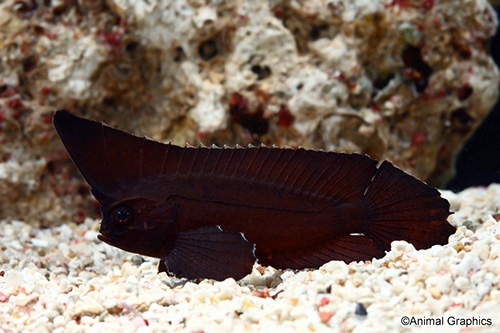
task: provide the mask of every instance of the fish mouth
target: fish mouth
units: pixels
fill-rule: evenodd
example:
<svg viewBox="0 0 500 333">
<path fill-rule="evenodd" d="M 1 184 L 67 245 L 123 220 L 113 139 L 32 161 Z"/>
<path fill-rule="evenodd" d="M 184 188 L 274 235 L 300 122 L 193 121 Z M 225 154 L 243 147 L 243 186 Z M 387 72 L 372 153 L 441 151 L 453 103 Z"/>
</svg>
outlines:
<svg viewBox="0 0 500 333">
<path fill-rule="evenodd" d="M 111 245 L 114 244 L 113 240 L 110 238 L 102 234 L 98 234 L 97 236 L 98 240 L 102 241 Z"/>
</svg>

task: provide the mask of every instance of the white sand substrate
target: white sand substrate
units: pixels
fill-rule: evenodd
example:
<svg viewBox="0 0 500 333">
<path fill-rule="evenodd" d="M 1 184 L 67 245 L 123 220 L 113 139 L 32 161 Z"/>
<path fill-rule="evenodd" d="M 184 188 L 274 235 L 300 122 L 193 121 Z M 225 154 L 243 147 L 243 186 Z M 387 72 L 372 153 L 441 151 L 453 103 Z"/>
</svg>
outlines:
<svg viewBox="0 0 500 333">
<path fill-rule="evenodd" d="M 25 221 L 0 221 L 0 332 L 214 332 L 244 331 L 275 332 L 319 332 L 344 331 L 348 332 L 433 331 L 457 332 L 466 330 L 500 332 L 500 224 L 500 185 L 492 185 L 486 188 L 471 188 L 457 194 L 442 191 L 455 213 L 448 220 L 458 228 L 448 244 L 418 251 L 408 242 L 395 241 L 385 257 L 371 261 L 346 264 L 338 261 L 329 262 L 317 270 L 280 271 L 255 265 L 252 274 L 239 281 L 228 279 L 222 282 L 204 280 L 194 283 L 157 273 L 157 259 L 145 258 L 116 249 L 96 239 L 99 221 L 90 219 L 79 225 L 73 223 L 42 229 L 32 227 Z"/>
</svg>

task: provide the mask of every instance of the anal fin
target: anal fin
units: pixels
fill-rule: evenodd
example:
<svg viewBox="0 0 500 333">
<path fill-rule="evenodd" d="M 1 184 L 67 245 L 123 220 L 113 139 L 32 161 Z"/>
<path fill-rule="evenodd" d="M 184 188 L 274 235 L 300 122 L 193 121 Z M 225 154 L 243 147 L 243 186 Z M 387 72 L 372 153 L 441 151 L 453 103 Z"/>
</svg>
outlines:
<svg viewBox="0 0 500 333">
<path fill-rule="evenodd" d="M 178 233 L 171 249 L 163 259 L 159 266 L 159 271 L 166 271 L 174 274 L 178 277 L 184 277 L 189 279 L 204 278 L 217 280 L 221 281 L 227 278 L 232 278 L 238 280 L 251 273 L 252 268 L 255 261 L 254 248 L 254 244 L 247 241 L 241 233 L 235 232 L 223 231 L 217 226 L 211 226 Z"/>
<path fill-rule="evenodd" d="M 370 260 L 374 258 L 379 258 L 385 255 L 384 250 L 366 236 L 361 235 L 348 235 L 335 237 L 327 243 L 316 246 L 312 248 L 303 248 L 296 251 L 285 252 L 272 255 L 271 257 L 260 259 L 259 257 L 259 262 L 264 265 L 270 265 L 276 268 L 281 269 L 291 268 L 294 269 L 317 268 L 330 261 L 335 260 L 340 260 L 346 262 Z"/>
</svg>

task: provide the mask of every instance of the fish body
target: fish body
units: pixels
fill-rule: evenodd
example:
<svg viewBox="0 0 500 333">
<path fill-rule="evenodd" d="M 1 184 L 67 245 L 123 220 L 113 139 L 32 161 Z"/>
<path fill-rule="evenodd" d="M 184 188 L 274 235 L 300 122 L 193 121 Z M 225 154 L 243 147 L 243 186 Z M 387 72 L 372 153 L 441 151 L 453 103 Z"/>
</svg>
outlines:
<svg viewBox="0 0 500 333">
<path fill-rule="evenodd" d="M 334 235 L 341 235 L 358 232 L 362 229 L 361 219 L 355 217 L 363 215 L 363 202 L 345 203 L 334 206 L 327 200 L 323 200 L 313 193 L 298 195 L 290 189 L 276 190 L 273 185 L 262 182 L 253 182 L 242 177 L 238 179 L 228 177 L 209 175 L 202 173 L 157 177 L 148 185 L 146 181 L 139 186 L 143 188 L 152 188 L 154 182 L 159 184 L 147 197 L 170 207 L 176 212 L 175 222 L 177 231 L 182 232 L 204 227 L 219 225 L 225 231 L 242 232 L 249 241 L 258 245 L 256 249 L 261 262 L 276 252 L 294 249 L 317 242 L 324 243 Z M 343 223 L 348 215 L 348 223 Z M 286 236 L 286 242 L 281 240 Z"/>
<path fill-rule="evenodd" d="M 446 242 L 455 229 L 445 220 L 449 214 L 449 204 L 436 190 L 385 161 L 377 168 L 377 162 L 364 155 L 268 147 L 225 148 L 211 147 L 181 147 L 134 136 L 97 122 L 77 117 L 65 111 L 57 111 L 54 117 L 54 124 L 71 157 L 92 188 L 92 192 L 102 206 L 102 219 L 99 239 L 125 250 L 160 258 L 160 270 L 188 278 L 239 279 L 249 273 L 256 259 L 263 265 L 271 265 L 277 268 L 315 268 L 331 260 L 366 260 L 383 256 L 393 240 L 404 239 L 421 249 Z"/>
</svg>

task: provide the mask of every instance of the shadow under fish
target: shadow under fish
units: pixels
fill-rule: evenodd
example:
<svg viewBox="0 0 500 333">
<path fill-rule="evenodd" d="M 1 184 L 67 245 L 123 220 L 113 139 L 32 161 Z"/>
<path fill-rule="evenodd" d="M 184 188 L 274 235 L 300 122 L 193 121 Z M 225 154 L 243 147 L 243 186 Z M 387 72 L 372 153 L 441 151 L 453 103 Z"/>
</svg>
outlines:
<svg viewBox="0 0 500 333">
<path fill-rule="evenodd" d="M 437 190 L 385 161 L 380 164 L 364 155 L 259 146 L 229 148 L 185 147 L 160 143 L 112 128 L 102 123 L 80 118 L 64 110 L 55 112 L 54 125 L 71 158 L 91 187 L 91 191 L 101 205 L 102 215 L 99 239 L 124 250 L 161 259 L 159 269 L 188 279 L 203 278 L 221 280 L 231 277 L 238 280 L 250 273 L 256 258 L 261 265 L 284 269 L 316 268 L 331 260 L 356 261 L 382 257 L 394 240 L 406 240 L 419 249 L 447 243 L 455 228 L 448 223 L 449 204 Z"/>
</svg>

